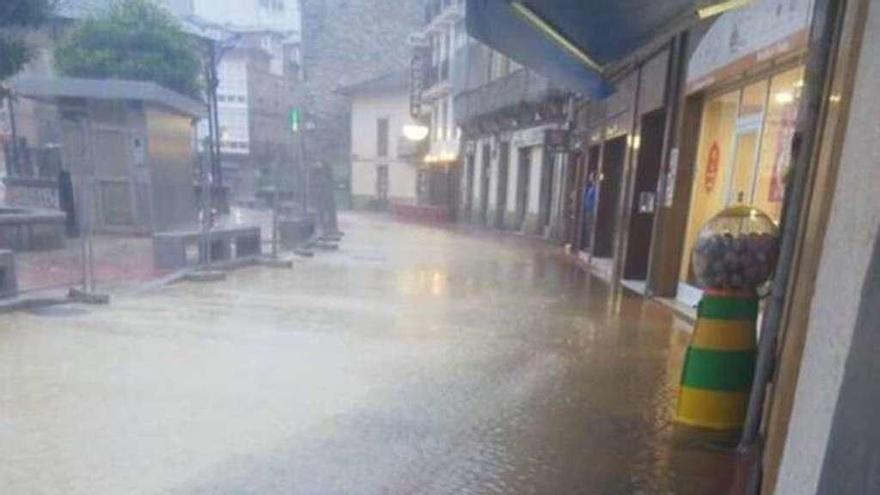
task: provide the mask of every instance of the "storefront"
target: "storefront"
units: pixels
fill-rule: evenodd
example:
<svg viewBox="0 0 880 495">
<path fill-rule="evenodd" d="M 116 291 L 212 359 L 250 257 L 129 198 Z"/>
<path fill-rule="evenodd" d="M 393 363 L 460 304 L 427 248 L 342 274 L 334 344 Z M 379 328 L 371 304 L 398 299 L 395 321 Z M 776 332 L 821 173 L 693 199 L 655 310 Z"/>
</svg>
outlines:
<svg viewBox="0 0 880 495">
<path fill-rule="evenodd" d="M 667 89 L 673 40 L 665 40 L 664 44 L 654 51 L 633 59 L 627 70 L 621 72 L 614 81 L 616 91 L 607 98 L 583 104 L 575 117 L 576 153 L 572 154 L 575 181 L 566 192 L 572 204 L 574 226 L 568 230 L 567 242 L 574 254 L 588 263 L 593 273 L 606 280 L 622 279 L 626 286 L 638 292 L 645 292 L 656 212 L 656 195 L 666 147 L 667 110 L 674 104 Z"/>
<path fill-rule="evenodd" d="M 699 125 L 694 135 L 684 137 L 696 141 L 689 205 L 679 271 L 677 297 L 681 302 L 694 306 L 701 296 L 692 271 L 691 252 L 700 229 L 710 218 L 726 207 L 740 204 L 754 206 L 770 215 L 776 223 L 780 220 L 784 188 L 803 83 L 807 34 L 812 6 L 811 0 L 794 0 L 783 7 L 777 2 L 761 1 L 741 10 L 728 13 L 719 18 L 699 42 L 690 60 L 687 81 L 688 100 L 690 105 L 699 105 Z"/>
</svg>

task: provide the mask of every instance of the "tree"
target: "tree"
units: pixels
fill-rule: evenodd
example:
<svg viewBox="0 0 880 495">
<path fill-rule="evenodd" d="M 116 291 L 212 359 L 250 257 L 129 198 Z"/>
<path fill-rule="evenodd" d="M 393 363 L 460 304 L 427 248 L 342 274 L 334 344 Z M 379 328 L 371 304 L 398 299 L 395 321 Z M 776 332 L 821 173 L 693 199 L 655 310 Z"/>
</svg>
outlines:
<svg viewBox="0 0 880 495">
<path fill-rule="evenodd" d="M 0 81 L 5 79 L 17 73 L 30 58 L 30 50 L 22 36 L 22 29 L 34 28 L 46 21 L 54 6 L 54 0 L 1 0 L 0 5 Z"/>
<path fill-rule="evenodd" d="M 85 21 L 62 40 L 55 49 L 55 64 L 60 73 L 67 76 L 97 79 L 122 79 L 152 81 L 173 90 L 195 97 L 200 94 L 200 60 L 191 40 L 171 14 L 148 0 L 122 0 L 112 5 L 99 15 Z"/>
</svg>

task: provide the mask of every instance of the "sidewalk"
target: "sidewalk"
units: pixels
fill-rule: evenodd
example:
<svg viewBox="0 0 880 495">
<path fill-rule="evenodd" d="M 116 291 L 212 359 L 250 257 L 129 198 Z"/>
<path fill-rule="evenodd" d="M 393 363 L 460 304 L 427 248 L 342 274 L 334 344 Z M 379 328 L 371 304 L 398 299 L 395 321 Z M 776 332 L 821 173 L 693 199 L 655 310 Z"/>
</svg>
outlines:
<svg viewBox="0 0 880 495">
<path fill-rule="evenodd" d="M 151 237 L 97 236 L 93 238 L 94 268 L 97 285 L 105 288 L 143 283 L 157 279 L 169 274 L 168 270 L 154 269 Z M 16 267 L 20 292 L 29 292 L 80 285 L 83 279 L 83 266 L 82 247 L 79 239 L 67 239 L 63 249 L 53 251 L 16 253 Z"/>
<path fill-rule="evenodd" d="M 134 286 L 158 280 L 171 274 L 173 270 L 154 268 L 152 236 L 98 235 L 92 238 L 94 257 L 94 271 L 97 285 L 102 290 Z M 16 268 L 20 294 L 39 292 L 43 295 L 49 291 L 65 290 L 73 286 L 81 286 L 83 279 L 83 260 L 81 240 L 75 238 L 65 240 L 65 247 L 61 250 L 16 253 Z M 230 227 L 251 225 L 260 227 L 265 251 L 271 242 L 272 230 L 272 219 L 271 210 L 234 208 L 232 212 L 218 220 L 218 227 Z"/>
</svg>

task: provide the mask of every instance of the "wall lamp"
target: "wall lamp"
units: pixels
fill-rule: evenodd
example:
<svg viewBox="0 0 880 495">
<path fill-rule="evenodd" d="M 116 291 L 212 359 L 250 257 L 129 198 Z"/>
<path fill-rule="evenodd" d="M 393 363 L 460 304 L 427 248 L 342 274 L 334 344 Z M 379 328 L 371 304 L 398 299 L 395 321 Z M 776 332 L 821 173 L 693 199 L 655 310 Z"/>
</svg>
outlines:
<svg viewBox="0 0 880 495">
<path fill-rule="evenodd" d="M 582 49 L 560 32 L 531 8 L 518 0 L 513 0 L 510 4 L 513 10 L 545 35 L 576 58 L 591 68 L 599 72 L 602 72 L 602 66 L 593 59 Z"/>
<path fill-rule="evenodd" d="M 725 12 L 742 7 L 750 3 L 753 0 L 724 0 L 726 1 L 717 2 L 697 9 L 696 13 L 698 18 L 702 20 L 719 15 Z"/>
</svg>

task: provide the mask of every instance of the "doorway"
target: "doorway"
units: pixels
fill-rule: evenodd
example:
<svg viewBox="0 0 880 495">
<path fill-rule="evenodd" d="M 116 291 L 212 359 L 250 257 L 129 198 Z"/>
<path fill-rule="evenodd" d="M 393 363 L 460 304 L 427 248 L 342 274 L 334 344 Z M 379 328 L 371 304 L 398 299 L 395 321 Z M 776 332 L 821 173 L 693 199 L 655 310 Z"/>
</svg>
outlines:
<svg viewBox="0 0 880 495">
<path fill-rule="evenodd" d="M 598 165 L 600 154 L 600 144 L 589 147 L 587 155 L 586 167 L 583 190 L 577 192 L 582 196 L 580 203 L 582 210 L 582 221 L 580 229 L 580 237 L 579 250 L 589 253 L 592 242 L 593 230 L 595 223 L 595 203 L 597 192 Z M 594 188 L 591 192 L 587 188 Z"/>
<path fill-rule="evenodd" d="M 527 147 L 523 147 L 518 149 L 518 164 L 517 177 L 516 200 L 516 212 L 515 221 L 513 225 L 516 230 L 521 230 L 523 226 L 528 208 L 528 200 L 530 184 L 531 166 L 531 148 Z"/>
<path fill-rule="evenodd" d="M 480 200 L 480 224 L 484 225 L 488 225 L 488 216 L 489 194 L 491 159 L 491 148 L 489 144 L 484 144 L 482 147 L 482 154 L 481 173 L 480 177 L 481 181 Z"/>
<path fill-rule="evenodd" d="M 643 281 L 647 279 L 651 241 L 657 205 L 656 195 L 662 160 L 664 131 L 666 122 L 665 111 L 661 109 L 644 115 L 641 120 L 640 143 L 637 158 L 637 166 L 635 174 L 633 198 L 630 206 L 631 210 L 623 275 L 624 280 Z"/>
<path fill-rule="evenodd" d="M 496 186 L 496 207 L 494 223 L 496 228 L 500 229 L 504 229 L 504 219 L 507 202 L 507 187 L 509 172 L 510 144 L 507 142 L 501 142 L 499 150 L 498 175 L 498 180 Z"/>
<path fill-rule="evenodd" d="M 596 215 L 596 227 L 593 256 L 600 258 L 612 258 L 616 226 L 617 206 L 619 199 L 626 148 L 627 137 L 625 135 L 606 142 L 604 146 L 604 157 L 599 178 L 598 201 Z"/>
<path fill-rule="evenodd" d="M 388 207 L 389 185 L 389 174 L 388 165 L 382 164 L 377 166 L 376 173 L 377 171 L 376 180 L 376 200 L 377 208 L 383 210 Z"/>
<path fill-rule="evenodd" d="M 576 247 L 578 244 L 575 237 L 577 234 L 578 207 L 580 183 L 585 166 L 584 153 L 580 150 L 574 150 L 567 156 L 568 163 L 565 172 L 565 180 L 566 188 L 563 206 L 563 230 L 561 238 L 571 245 Z"/>
<path fill-rule="evenodd" d="M 552 214 L 553 193 L 554 183 L 554 163 L 555 155 L 545 147 L 542 152 L 541 175 L 541 183 L 539 209 L 539 227 L 538 234 L 544 235 L 546 230 L 550 223 Z"/>
</svg>

